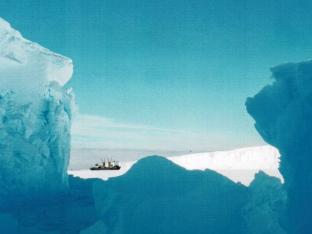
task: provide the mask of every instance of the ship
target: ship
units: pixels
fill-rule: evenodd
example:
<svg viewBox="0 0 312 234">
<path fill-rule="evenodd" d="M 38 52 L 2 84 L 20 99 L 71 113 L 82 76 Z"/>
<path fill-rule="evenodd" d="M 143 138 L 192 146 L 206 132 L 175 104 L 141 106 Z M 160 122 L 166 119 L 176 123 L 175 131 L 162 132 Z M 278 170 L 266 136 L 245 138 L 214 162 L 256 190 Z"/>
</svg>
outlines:
<svg viewBox="0 0 312 234">
<path fill-rule="evenodd" d="M 121 167 L 118 161 L 113 160 L 109 159 L 111 160 L 107 159 L 109 160 L 102 160 L 102 163 L 96 163 L 92 168 L 91 166 L 90 170 L 120 170 Z"/>
</svg>

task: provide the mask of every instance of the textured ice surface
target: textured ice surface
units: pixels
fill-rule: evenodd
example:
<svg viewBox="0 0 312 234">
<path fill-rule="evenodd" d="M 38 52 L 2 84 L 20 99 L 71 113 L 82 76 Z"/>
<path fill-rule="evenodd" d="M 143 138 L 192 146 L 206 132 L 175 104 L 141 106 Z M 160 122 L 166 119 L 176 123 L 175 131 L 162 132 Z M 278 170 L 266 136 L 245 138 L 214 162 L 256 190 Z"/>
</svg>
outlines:
<svg viewBox="0 0 312 234">
<path fill-rule="evenodd" d="M 283 207 L 283 194 L 282 185 L 277 178 L 269 177 L 260 172 L 250 187 L 235 183 L 227 178 L 211 170 L 202 171 L 196 170 L 187 170 L 162 157 L 152 156 L 140 160 L 125 174 L 119 177 L 112 178 L 106 181 L 96 179 L 86 180 L 69 177 L 69 192 L 63 196 L 51 197 L 43 196 L 42 198 L 20 203 L 9 203 L 6 210 L 0 210 L 0 230 L 11 234 L 20 233 L 26 234 L 43 233 L 81 233 L 96 234 L 101 233 L 124 234 L 156 234 L 187 234 L 191 233 L 198 234 L 205 233 L 216 234 L 263 234 L 283 234 L 276 217 L 276 213 Z"/>
<path fill-rule="evenodd" d="M 99 215 L 101 219 L 106 225 L 108 229 L 108 233 L 143 233 L 156 234 L 177 233 L 181 234 L 186 233 L 243 233 L 245 226 L 241 207 L 243 207 L 247 196 L 247 189 L 243 185 L 239 185 L 213 171 L 189 171 L 161 157 L 153 156 L 138 161 L 125 176 L 113 178 L 104 183 L 96 183 L 94 187 L 95 195 L 95 203 L 99 210 Z"/>
<path fill-rule="evenodd" d="M 15 194 L 32 196 L 39 193 L 54 192 L 65 189 L 67 185 L 67 170 L 70 148 L 70 131 L 73 102 L 72 92 L 62 87 L 70 78 L 72 73 L 72 64 L 71 60 L 48 50 L 35 43 L 25 39 L 5 21 L 0 18 L 0 184 L 1 188 L 0 197 Z"/>
<path fill-rule="evenodd" d="M 283 186 L 277 178 L 271 177 L 260 171 L 260 172 L 256 174 L 255 178 L 252 182 L 248 188 L 249 196 L 246 204 L 243 210 L 244 215 L 246 222 L 246 233 L 255 234 L 278 234 L 276 233 L 282 234 L 286 233 L 284 229 L 281 228 L 280 221 L 280 214 L 284 212 L 287 198 L 286 192 Z"/>
<path fill-rule="evenodd" d="M 283 205 L 282 185 L 278 179 L 261 173 L 256 176 L 256 181 L 250 188 L 234 182 L 216 172 L 209 170 L 202 171 L 196 170 L 187 170 L 162 157 L 152 156 L 140 160 L 123 176 L 112 178 L 104 182 L 100 181 L 95 182 L 93 189 L 95 202 L 98 212 L 99 219 L 104 223 L 107 233 L 122 234 L 134 233 L 165 234 L 177 233 L 182 234 L 194 233 L 227 234 L 232 233 L 239 234 L 255 233 L 280 234 L 285 233 L 280 227 L 275 214 Z"/>
<path fill-rule="evenodd" d="M 7 207 L 1 207 L 0 214 L 0 233 L 7 234 L 67 234 L 80 233 L 81 230 L 87 229 L 94 224 L 98 220 L 97 215 L 97 211 L 94 202 L 92 190 L 92 181 L 69 177 L 69 188 L 67 193 L 60 196 L 43 196 L 36 199 L 24 200 L 18 203 L 13 201 L 7 204 Z M 103 233 L 105 232 L 94 232 L 94 234 Z"/>
<path fill-rule="evenodd" d="M 42 86 L 47 85 L 52 81 L 57 82 L 61 86 L 65 84 L 71 77 L 73 69 L 72 61 L 70 59 L 55 53 L 43 47 L 36 43 L 30 41 L 23 38 L 21 34 L 10 26 L 11 25 L 1 18 L 0 19 L 0 89 L 9 89 L 17 91 L 20 94 L 28 94 L 34 90 L 37 92 L 42 91 Z"/>
<path fill-rule="evenodd" d="M 312 227 L 311 221 L 312 217 L 312 172 L 311 168 L 312 160 L 312 79 L 312 60 L 299 63 L 291 63 L 285 64 L 272 68 L 273 79 L 273 83 L 265 87 L 254 97 L 247 100 L 247 107 L 248 111 L 256 121 L 255 125 L 258 131 L 266 141 L 279 149 L 281 156 L 280 170 L 285 180 L 285 184 L 288 194 L 288 201 L 285 224 L 287 228 L 288 233 L 311 233 Z"/>
</svg>

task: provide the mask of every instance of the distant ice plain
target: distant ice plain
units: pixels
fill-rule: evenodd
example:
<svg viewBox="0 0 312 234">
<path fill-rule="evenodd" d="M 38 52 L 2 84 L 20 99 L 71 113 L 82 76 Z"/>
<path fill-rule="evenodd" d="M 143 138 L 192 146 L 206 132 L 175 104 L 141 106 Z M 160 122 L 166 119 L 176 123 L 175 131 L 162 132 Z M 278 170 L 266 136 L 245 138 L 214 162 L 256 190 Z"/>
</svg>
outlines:
<svg viewBox="0 0 312 234">
<path fill-rule="evenodd" d="M 227 151 L 222 151 L 198 153 L 193 153 L 178 155 L 178 152 L 166 152 L 169 153 L 165 157 L 180 166 L 190 170 L 200 170 L 211 169 L 227 177 L 235 182 L 239 182 L 245 185 L 249 185 L 258 171 L 263 171 L 267 174 L 278 178 L 283 181 L 283 178 L 278 169 L 279 165 L 279 153 L 277 149 L 268 145 L 258 146 L 238 149 Z M 105 153 L 103 152 L 110 153 L 107 151 L 101 151 L 96 153 L 89 151 L 89 156 L 87 156 L 88 150 L 85 149 L 86 152 L 78 155 L 77 151 L 72 152 L 69 174 L 83 178 L 99 178 L 105 180 L 111 177 L 115 177 L 125 174 L 140 157 L 135 155 L 140 155 L 138 151 L 132 151 L 130 158 L 133 160 L 121 160 L 122 151 L 114 153 L 121 158 L 113 158 L 120 161 L 122 168 L 118 171 L 91 171 L 87 168 L 94 163 L 100 162 L 101 156 L 105 159 L 105 155 L 101 155 L 100 152 Z M 148 154 L 153 152 L 144 152 Z"/>
</svg>

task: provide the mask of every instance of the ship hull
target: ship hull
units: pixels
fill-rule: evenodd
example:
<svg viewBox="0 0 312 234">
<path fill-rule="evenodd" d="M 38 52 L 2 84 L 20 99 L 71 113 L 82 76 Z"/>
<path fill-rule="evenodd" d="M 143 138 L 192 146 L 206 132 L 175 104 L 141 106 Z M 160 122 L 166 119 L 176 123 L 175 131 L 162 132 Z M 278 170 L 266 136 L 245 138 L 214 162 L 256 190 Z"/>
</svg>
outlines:
<svg viewBox="0 0 312 234">
<path fill-rule="evenodd" d="M 90 170 L 120 170 L 120 168 L 90 168 Z"/>
</svg>

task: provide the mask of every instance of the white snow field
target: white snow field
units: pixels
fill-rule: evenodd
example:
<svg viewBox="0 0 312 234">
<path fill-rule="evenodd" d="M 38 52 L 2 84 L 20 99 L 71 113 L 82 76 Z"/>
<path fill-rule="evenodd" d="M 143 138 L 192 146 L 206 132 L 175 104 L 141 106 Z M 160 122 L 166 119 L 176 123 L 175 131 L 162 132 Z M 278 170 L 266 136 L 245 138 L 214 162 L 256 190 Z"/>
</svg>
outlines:
<svg viewBox="0 0 312 234">
<path fill-rule="evenodd" d="M 260 170 L 271 176 L 283 179 L 278 169 L 279 165 L 279 153 L 277 149 L 268 145 L 260 146 L 237 149 L 229 151 L 222 151 L 190 154 L 166 158 L 168 159 L 176 164 L 189 170 L 201 170 L 210 169 L 216 171 L 225 176 L 226 176 L 235 182 L 240 182 L 247 185 L 254 179 L 254 175 Z M 83 170 L 73 170 L 69 171 L 69 174 L 83 178 L 98 178 L 106 180 L 111 177 L 120 176 L 128 171 L 136 161 L 121 162 L 122 168 L 118 171 L 92 171 L 87 169 Z"/>
</svg>

